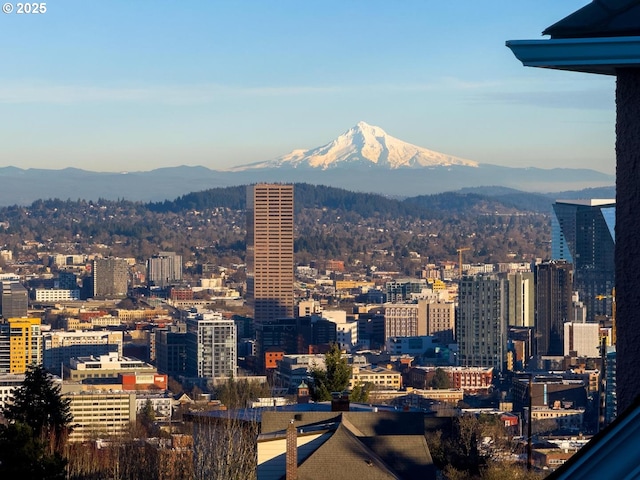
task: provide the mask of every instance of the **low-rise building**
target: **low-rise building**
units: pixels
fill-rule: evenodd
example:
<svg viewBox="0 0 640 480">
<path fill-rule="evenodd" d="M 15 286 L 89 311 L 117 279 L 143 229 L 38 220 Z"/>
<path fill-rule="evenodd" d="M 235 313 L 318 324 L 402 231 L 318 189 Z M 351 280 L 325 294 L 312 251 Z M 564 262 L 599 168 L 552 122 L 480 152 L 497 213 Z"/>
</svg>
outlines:
<svg viewBox="0 0 640 480">
<path fill-rule="evenodd" d="M 80 290 L 78 289 L 69 290 L 65 289 L 34 289 L 34 295 L 35 301 L 40 302 L 48 302 L 71 301 L 75 301 L 80 300 Z"/>
<path fill-rule="evenodd" d="M 111 353 L 97 357 L 93 356 L 75 358 L 71 359 L 69 367 L 65 369 L 65 378 L 74 381 L 80 381 L 93 378 L 115 378 L 124 373 L 153 374 L 157 372 L 155 367 L 141 360 L 128 357 L 121 357 L 115 353 Z"/>
<path fill-rule="evenodd" d="M 514 379 L 512 387 L 514 406 L 515 411 L 522 411 L 530 402 L 534 408 L 539 407 L 557 408 L 558 403 L 563 407 L 584 409 L 588 406 L 587 388 L 583 380 L 565 380 L 559 375 L 537 375 L 532 379 L 531 386 L 531 394 L 529 391 L 529 376 L 524 376 Z"/>
<path fill-rule="evenodd" d="M 369 383 L 373 384 L 374 389 L 391 390 L 399 390 L 402 386 L 402 377 L 400 372 L 388 368 L 380 367 L 353 367 L 351 378 L 349 382 L 349 388 L 353 389 L 356 384 L 365 384 Z"/>
<path fill-rule="evenodd" d="M 0 410 L 4 409 L 12 400 L 14 391 L 21 386 L 25 378 L 25 374 L 0 374 Z"/>
<path fill-rule="evenodd" d="M 119 375 L 122 385 L 122 389 L 126 391 L 165 391 L 168 387 L 168 377 L 166 374 L 154 373 L 141 373 L 136 372 L 132 373 L 122 373 Z"/>
<path fill-rule="evenodd" d="M 148 321 L 156 318 L 169 316 L 169 312 L 165 309 L 161 308 L 154 309 L 131 310 L 125 309 L 116 309 L 116 315 L 121 323 L 132 323 L 138 321 Z"/>
<path fill-rule="evenodd" d="M 534 427 L 536 422 L 550 420 L 556 422 L 556 428 L 574 429 L 577 430 L 582 428 L 585 409 L 581 408 L 561 408 L 557 406 L 553 408 L 543 407 L 535 407 L 532 409 L 531 416 Z"/>
<path fill-rule="evenodd" d="M 116 436 L 124 433 L 128 430 L 130 423 L 136 420 L 136 393 L 96 391 L 92 392 L 82 391 L 65 391 L 63 386 L 63 398 L 70 400 L 69 406 L 73 419 L 74 428 L 69 437 L 69 441 L 85 441 L 96 438 Z"/>
<path fill-rule="evenodd" d="M 94 315 L 92 316 L 86 315 L 75 317 L 67 317 L 63 319 L 63 328 L 68 331 L 91 330 L 98 327 L 103 328 L 113 326 L 120 326 L 121 322 L 118 318 L 111 315 L 104 314 L 102 315 Z"/>
<path fill-rule="evenodd" d="M 576 449 L 545 448 L 544 448 L 532 450 L 532 460 L 534 465 L 539 468 L 544 469 L 554 470 L 563 464 L 576 453 Z"/>
<path fill-rule="evenodd" d="M 400 404 L 404 406 L 409 406 L 422 409 L 430 406 L 435 402 L 445 403 L 455 406 L 464 398 L 464 392 L 460 389 L 433 389 L 425 390 L 408 387 L 406 390 L 376 390 L 372 392 L 369 397 L 369 401 L 374 403 L 391 401 L 396 405 Z"/>
<path fill-rule="evenodd" d="M 136 411 L 138 415 L 146 409 L 149 402 L 153 410 L 155 419 L 158 420 L 166 420 L 171 419 L 173 399 L 168 393 L 160 393 L 138 392 L 136 395 Z"/>
<path fill-rule="evenodd" d="M 316 368 L 321 369 L 325 369 L 325 356 L 321 354 L 307 355 L 309 354 L 298 354 L 296 355 L 284 355 L 278 363 L 278 365 L 273 374 L 274 385 L 278 387 L 286 389 L 293 393 L 302 382 L 309 382 L 312 369 Z"/>
<path fill-rule="evenodd" d="M 428 388 L 437 368 L 441 368 L 448 375 L 451 388 L 461 389 L 466 393 L 475 393 L 487 391 L 492 386 L 493 374 L 493 367 L 412 367 L 406 375 L 407 385 L 415 388 L 426 389 Z"/>
<path fill-rule="evenodd" d="M 447 389 L 430 389 L 426 390 L 420 389 L 414 389 L 409 392 L 410 394 L 418 396 L 422 398 L 456 405 L 457 404 L 464 399 L 464 392 L 462 389 L 452 388 Z"/>
<path fill-rule="evenodd" d="M 63 365 L 69 365 L 72 358 L 81 357 L 105 355 L 114 352 L 121 356 L 123 347 L 123 333 L 114 331 L 99 331 L 89 330 L 87 331 L 63 331 L 45 332 L 43 335 L 43 364 L 45 368 L 51 371 L 59 372 Z"/>
</svg>

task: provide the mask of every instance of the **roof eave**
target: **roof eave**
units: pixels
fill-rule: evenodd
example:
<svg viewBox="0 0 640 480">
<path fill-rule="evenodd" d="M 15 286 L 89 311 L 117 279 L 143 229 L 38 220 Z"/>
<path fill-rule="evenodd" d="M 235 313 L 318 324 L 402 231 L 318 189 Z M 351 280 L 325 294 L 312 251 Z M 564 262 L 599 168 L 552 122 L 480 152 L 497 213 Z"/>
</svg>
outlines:
<svg viewBox="0 0 640 480">
<path fill-rule="evenodd" d="M 623 68 L 640 68 L 640 36 L 627 37 L 574 38 L 568 39 L 528 40 L 507 40 L 506 45 L 525 66 L 538 67 L 597 74 L 616 75 L 617 70 Z"/>
</svg>

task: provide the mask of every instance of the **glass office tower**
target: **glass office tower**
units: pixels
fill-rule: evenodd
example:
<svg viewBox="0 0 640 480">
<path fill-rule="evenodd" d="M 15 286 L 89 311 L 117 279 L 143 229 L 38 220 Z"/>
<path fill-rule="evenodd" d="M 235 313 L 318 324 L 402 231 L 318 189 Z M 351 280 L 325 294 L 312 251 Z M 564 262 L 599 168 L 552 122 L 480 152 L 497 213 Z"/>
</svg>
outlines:
<svg viewBox="0 0 640 480">
<path fill-rule="evenodd" d="M 579 292 L 580 297 L 587 307 L 587 321 L 592 321 L 602 315 L 611 316 L 613 303 L 612 292 L 615 285 L 615 266 L 614 261 L 615 239 L 615 199 L 592 199 L 588 200 L 559 200 L 553 205 L 552 226 L 552 260 L 566 260 L 574 265 L 574 289 Z"/>
</svg>

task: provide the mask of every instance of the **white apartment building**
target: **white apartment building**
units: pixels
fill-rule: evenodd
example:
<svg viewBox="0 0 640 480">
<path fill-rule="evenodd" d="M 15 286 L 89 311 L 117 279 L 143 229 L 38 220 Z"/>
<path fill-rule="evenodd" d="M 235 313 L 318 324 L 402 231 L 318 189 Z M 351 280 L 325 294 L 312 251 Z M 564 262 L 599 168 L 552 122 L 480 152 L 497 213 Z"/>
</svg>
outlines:
<svg viewBox="0 0 640 480">
<path fill-rule="evenodd" d="M 50 289 L 35 289 L 35 300 L 39 302 L 73 301 L 80 300 L 80 290 Z"/>
<path fill-rule="evenodd" d="M 0 374 L 0 410 L 5 408 L 12 400 L 14 391 L 21 386 L 25 378 L 25 374 Z"/>
<path fill-rule="evenodd" d="M 214 380 L 231 376 L 237 377 L 237 328 L 233 320 L 223 318 L 220 313 L 209 312 L 192 315 L 187 318 L 187 374 L 194 377 L 203 378 Z"/>
<path fill-rule="evenodd" d="M 155 414 L 155 418 L 158 420 L 167 420 L 171 418 L 172 410 L 172 397 L 166 393 L 162 393 L 162 394 L 140 391 L 136 393 L 136 411 L 138 415 L 145 409 L 147 402 L 150 402 Z"/>
<path fill-rule="evenodd" d="M 564 355 L 567 356 L 574 352 L 580 357 L 596 358 L 600 357 L 600 327 L 599 323 L 586 323 L 566 322 L 564 325 Z"/>
<path fill-rule="evenodd" d="M 330 321 L 336 324 L 336 340 L 339 345 L 341 350 L 348 352 L 357 347 L 358 343 L 358 322 L 354 321 L 348 322 L 346 318 L 346 311 L 342 310 L 326 310 L 322 312 L 322 318 Z"/>
</svg>

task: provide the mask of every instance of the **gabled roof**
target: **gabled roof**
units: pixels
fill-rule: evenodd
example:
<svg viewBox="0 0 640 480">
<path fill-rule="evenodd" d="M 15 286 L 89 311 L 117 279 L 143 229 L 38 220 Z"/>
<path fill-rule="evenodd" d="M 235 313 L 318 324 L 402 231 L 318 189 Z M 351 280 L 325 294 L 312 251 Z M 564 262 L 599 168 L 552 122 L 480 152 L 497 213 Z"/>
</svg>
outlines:
<svg viewBox="0 0 640 480">
<path fill-rule="evenodd" d="M 552 39 L 570 38 L 636 36 L 640 35 L 640 0 L 593 0 L 591 3 L 573 13 L 544 30 L 543 35 L 550 35 Z"/>
<path fill-rule="evenodd" d="M 408 435 L 400 435 L 386 436 L 363 437 L 358 439 L 372 451 L 376 453 L 387 465 L 403 479 L 424 479 L 435 478 L 436 472 L 436 468 L 433 462 L 426 440 L 424 436 Z"/>
<path fill-rule="evenodd" d="M 344 424 L 340 424 L 331 437 L 318 448 L 298 466 L 298 477 L 305 480 L 348 479 L 395 480 L 402 478 L 394 474 L 376 454 L 362 443 Z"/>
<path fill-rule="evenodd" d="M 262 414 L 262 432 L 258 441 L 263 442 L 284 438 L 286 427 L 292 420 L 298 431 L 298 436 L 322 433 L 325 438 L 318 441 L 312 452 L 299 459 L 298 478 L 302 480 L 347 479 L 351 480 L 355 478 L 378 480 L 419 478 L 427 480 L 436 478 L 436 470 L 424 434 L 424 417 L 423 413 L 400 412 L 305 412 L 292 417 L 291 413 L 269 411 Z"/>
</svg>

